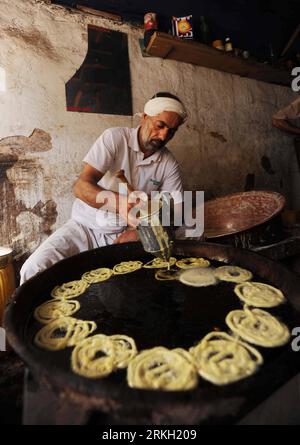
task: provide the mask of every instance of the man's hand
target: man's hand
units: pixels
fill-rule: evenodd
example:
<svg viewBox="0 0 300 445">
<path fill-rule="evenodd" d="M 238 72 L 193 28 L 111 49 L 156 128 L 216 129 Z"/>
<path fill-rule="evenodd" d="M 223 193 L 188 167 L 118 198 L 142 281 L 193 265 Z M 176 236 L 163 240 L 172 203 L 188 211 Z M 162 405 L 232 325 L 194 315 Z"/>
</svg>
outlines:
<svg viewBox="0 0 300 445">
<path fill-rule="evenodd" d="M 82 201 L 95 208 L 99 208 L 105 203 L 97 204 L 97 196 L 102 189 L 98 185 L 98 183 L 103 176 L 103 173 L 86 163 L 79 177 L 75 183 L 73 189 L 75 197 L 81 199 Z"/>
<path fill-rule="evenodd" d="M 277 119 L 273 118 L 272 121 L 272 123 L 273 127 L 277 128 L 288 133 L 295 135 L 300 135 L 300 128 L 297 127 L 292 124 L 287 120 L 283 119 Z"/>
<path fill-rule="evenodd" d="M 138 217 L 140 213 L 141 209 L 148 209 L 148 197 L 146 193 L 141 191 L 134 191 L 129 194 L 129 196 L 116 193 L 116 211 L 127 223 L 129 227 L 135 228 L 139 223 Z"/>
<path fill-rule="evenodd" d="M 128 229 L 121 233 L 121 234 L 114 242 L 114 244 L 119 244 L 128 242 L 132 242 L 139 241 L 139 238 L 138 233 L 136 230 L 132 229 Z"/>
<path fill-rule="evenodd" d="M 104 174 L 88 164 L 85 164 L 79 178 L 74 185 L 74 192 L 75 196 L 94 208 L 101 208 L 110 212 L 119 214 L 126 222 L 129 227 L 135 228 L 138 224 L 136 216 L 138 209 L 134 209 L 139 201 L 144 199 L 144 195 L 147 196 L 144 192 L 135 192 L 132 201 L 134 202 L 128 202 L 128 196 L 115 192 L 104 189 L 98 186 L 98 183 Z M 124 175 L 124 171 L 120 170 L 116 174 L 117 177 L 121 176 L 127 186 L 128 192 L 131 192 L 132 188 Z"/>
</svg>

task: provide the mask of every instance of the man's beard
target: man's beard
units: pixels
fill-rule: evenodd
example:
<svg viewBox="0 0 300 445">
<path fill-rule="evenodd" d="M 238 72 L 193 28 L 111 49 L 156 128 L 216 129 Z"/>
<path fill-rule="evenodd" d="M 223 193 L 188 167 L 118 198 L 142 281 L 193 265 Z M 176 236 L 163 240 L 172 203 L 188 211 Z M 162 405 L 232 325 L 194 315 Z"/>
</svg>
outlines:
<svg viewBox="0 0 300 445">
<path fill-rule="evenodd" d="M 160 140 L 161 139 L 150 139 L 149 136 L 150 132 L 149 125 L 148 123 L 144 128 L 141 129 L 141 137 L 144 148 L 146 151 L 153 152 L 157 151 L 162 148 L 165 144 L 165 142 Z"/>
<path fill-rule="evenodd" d="M 144 146 L 145 150 L 150 151 L 156 151 L 160 149 L 165 145 L 163 141 L 156 139 L 152 139 L 150 140 L 146 140 L 148 141 L 144 142 Z"/>
</svg>

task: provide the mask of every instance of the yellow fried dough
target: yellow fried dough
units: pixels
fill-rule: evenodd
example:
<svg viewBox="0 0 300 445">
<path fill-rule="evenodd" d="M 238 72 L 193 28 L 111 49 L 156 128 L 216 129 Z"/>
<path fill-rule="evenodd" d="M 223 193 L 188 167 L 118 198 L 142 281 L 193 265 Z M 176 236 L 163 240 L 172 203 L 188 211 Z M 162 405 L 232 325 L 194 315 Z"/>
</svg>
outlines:
<svg viewBox="0 0 300 445">
<path fill-rule="evenodd" d="M 210 262 L 207 260 L 203 258 L 199 258 L 189 257 L 191 258 L 187 258 L 181 259 L 176 262 L 176 266 L 182 269 L 188 269 L 198 267 L 208 267 L 210 266 Z"/>
<path fill-rule="evenodd" d="M 121 274 L 125 274 L 133 272 L 142 268 L 143 264 L 141 261 L 124 261 L 126 262 L 122 262 L 119 264 L 115 265 L 113 269 L 113 273 L 116 275 Z"/>
<path fill-rule="evenodd" d="M 147 268 L 152 268 L 157 269 L 168 268 L 172 266 L 177 262 L 176 258 L 172 257 L 167 262 L 166 260 L 159 258 L 155 258 L 143 265 L 145 266 L 142 267 Z"/>
<path fill-rule="evenodd" d="M 156 389 L 172 391 L 173 390 L 187 390 L 195 388 L 198 382 L 197 373 L 194 365 L 186 357 L 184 353 L 177 350 L 172 350 L 162 347 L 158 347 L 151 349 L 142 351 L 132 360 L 128 363 L 127 378 L 129 386 L 133 388 Z"/>
<path fill-rule="evenodd" d="M 246 281 L 251 280 L 252 276 L 253 276 L 251 272 L 245 269 L 235 266 L 221 266 L 223 267 L 219 267 L 215 270 L 215 274 L 216 278 L 223 281 L 234 282 L 238 283 Z"/>
<path fill-rule="evenodd" d="M 137 350 L 135 342 L 133 338 L 123 335 L 113 335 L 109 337 L 113 344 L 114 348 L 114 360 L 116 368 L 123 368 L 127 367 L 131 359 L 137 355 Z"/>
<path fill-rule="evenodd" d="M 263 362 L 261 354 L 254 348 L 231 336 L 224 332 L 212 332 L 203 338 L 196 346 L 191 348 L 190 352 L 195 361 L 195 364 L 201 377 L 217 385 L 225 385 L 245 378 L 253 374 Z"/>
<path fill-rule="evenodd" d="M 133 357 L 137 354 L 137 350 L 134 340 L 130 337 L 123 335 L 119 335 L 107 336 L 102 334 L 98 334 L 87 338 L 81 342 L 74 348 L 71 359 L 71 367 L 74 372 L 82 376 L 89 378 L 98 378 L 105 377 L 118 368 L 125 368 Z"/>
<path fill-rule="evenodd" d="M 113 343 L 108 336 L 100 334 L 87 338 L 78 344 L 73 350 L 71 358 L 71 365 L 72 369 L 75 373 L 88 378 L 100 378 L 109 375 L 114 369 L 114 347 Z"/>
<path fill-rule="evenodd" d="M 72 315 L 79 310 L 80 306 L 79 302 L 74 300 L 50 300 L 37 307 L 34 312 L 34 316 L 36 320 L 43 324 L 47 324 L 55 319 L 62 317 L 67 317 Z"/>
<path fill-rule="evenodd" d="M 52 351 L 63 349 L 67 347 L 73 346 L 80 342 L 97 328 L 96 322 L 79 320 L 71 317 L 61 317 L 45 325 L 36 335 L 34 341 L 36 345 L 43 349 L 50 350 L 54 350 Z"/>
<path fill-rule="evenodd" d="M 160 269 L 162 270 L 158 270 L 155 274 L 155 279 L 159 281 L 169 281 L 176 280 L 178 277 L 178 272 L 177 270 L 169 269 Z"/>
<path fill-rule="evenodd" d="M 86 281 L 82 280 L 77 280 L 69 282 L 68 282 L 56 287 L 52 290 L 51 295 L 54 299 L 70 299 L 75 298 L 79 296 L 83 293 L 85 292 L 89 285 Z"/>
<path fill-rule="evenodd" d="M 108 268 L 97 268 L 99 269 L 92 270 L 87 272 L 82 275 L 82 280 L 88 283 L 89 284 L 96 283 L 108 280 L 113 274 L 113 270 L 112 270 Z"/>
<path fill-rule="evenodd" d="M 180 282 L 186 285 L 196 287 L 203 287 L 213 285 L 217 283 L 217 281 L 213 272 L 211 269 L 200 268 L 196 268 L 194 269 L 186 270 L 180 273 L 179 278 Z"/>
<path fill-rule="evenodd" d="M 246 305 L 244 310 L 234 310 L 229 313 L 226 318 L 226 323 L 234 333 L 250 343 L 265 347 L 277 347 L 286 344 L 290 338 L 290 332 L 286 325 L 267 312 L 260 309 L 249 309 Z"/>
<path fill-rule="evenodd" d="M 286 300 L 282 292 L 278 289 L 272 286 L 263 283 L 255 282 L 247 282 L 236 285 L 234 291 L 237 296 L 244 302 L 248 305 L 252 306 L 259 307 L 269 308 L 277 306 L 285 302 Z"/>
</svg>

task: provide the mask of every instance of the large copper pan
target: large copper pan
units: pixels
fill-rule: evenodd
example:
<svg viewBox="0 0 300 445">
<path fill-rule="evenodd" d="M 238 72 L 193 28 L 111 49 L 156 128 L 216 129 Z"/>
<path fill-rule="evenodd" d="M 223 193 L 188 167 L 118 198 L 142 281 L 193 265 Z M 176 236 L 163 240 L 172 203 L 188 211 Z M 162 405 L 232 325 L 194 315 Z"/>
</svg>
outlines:
<svg viewBox="0 0 300 445">
<path fill-rule="evenodd" d="M 248 191 L 250 192 L 235 193 L 211 200 L 206 202 L 204 207 L 205 235 L 205 239 L 217 238 L 243 232 L 258 226 L 272 219 L 281 212 L 285 204 L 285 198 L 281 194 L 271 191 Z"/>
</svg>

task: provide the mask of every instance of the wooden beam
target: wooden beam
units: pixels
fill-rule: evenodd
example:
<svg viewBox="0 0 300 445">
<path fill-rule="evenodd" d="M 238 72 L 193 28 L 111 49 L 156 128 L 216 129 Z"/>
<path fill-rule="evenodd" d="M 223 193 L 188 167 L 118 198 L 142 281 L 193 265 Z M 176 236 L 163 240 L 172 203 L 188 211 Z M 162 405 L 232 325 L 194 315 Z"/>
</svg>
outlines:
<svg viewBox="0 0 300 445">
<path fill-rule="evenodd" d="M 85 13 L 94 15 L 111 20 L 115 21 L 116 22 L 122 23 L 122 17 L 119 15 L 112 13 L 84 6 L 78 5 L 76 5 L 76 8 L 81 11 Z"/>
<path fill-rule="evenodd" d="M 201 66 L 241 76 L 255 79 L 267 82 L 290 86 L 291 81 L 291 77 L 288 71 L 272 67 L 272 66 L 245 59 L 231 55 L 207 45 L 193 41 L 189 41 L 160 32 L 155 32 L 152 37 L 146 49 L 146 53 L 155 57 L 160 57 L 164 59 L 174 60 Z"/>
</svg>

